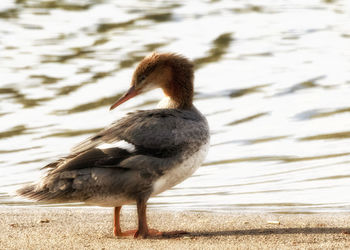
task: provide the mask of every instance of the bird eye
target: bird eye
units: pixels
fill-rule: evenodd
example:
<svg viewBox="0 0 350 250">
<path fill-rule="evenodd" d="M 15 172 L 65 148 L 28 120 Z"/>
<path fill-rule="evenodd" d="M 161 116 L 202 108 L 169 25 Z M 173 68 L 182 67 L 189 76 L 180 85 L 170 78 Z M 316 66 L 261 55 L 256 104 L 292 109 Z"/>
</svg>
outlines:
<svg viewBox="0 0 350 250">
<path fill-rule="evenodd" d="M 139 82 L 143 82 L 146 78 L 145 75 L 141 75 L 139 79 Z"/>
</svg>

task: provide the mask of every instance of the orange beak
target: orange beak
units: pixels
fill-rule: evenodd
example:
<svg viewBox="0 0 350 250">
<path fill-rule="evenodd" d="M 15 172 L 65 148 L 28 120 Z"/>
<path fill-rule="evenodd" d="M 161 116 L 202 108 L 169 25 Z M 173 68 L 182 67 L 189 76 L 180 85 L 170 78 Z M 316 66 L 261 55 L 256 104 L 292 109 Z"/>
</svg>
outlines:
<svg viewBox="0 0 350 250">
<path fill-rule="evenodd" d="M 110 111 L 111 110 L 115 108 L 123 103 L 139 94 L 139 92 L 133 87 L 135 86 L 131 86 L 129 90 L 119 99 L 110 107 Z"/>
</svg>

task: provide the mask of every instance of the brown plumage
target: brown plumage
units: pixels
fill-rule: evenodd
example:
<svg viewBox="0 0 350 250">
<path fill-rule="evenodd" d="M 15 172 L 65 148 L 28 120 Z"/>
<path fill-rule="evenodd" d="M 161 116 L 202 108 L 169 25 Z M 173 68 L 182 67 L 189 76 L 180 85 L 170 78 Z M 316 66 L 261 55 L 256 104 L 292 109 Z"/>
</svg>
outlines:
<svg viewBox="0 0 350 250">
<path fill-rule="evenodd" d="M 193 79 L 194 81 L 193 63 L 186 58 L 180 55 L 172 53 L 153 53 L 142 61 L 135 70 L 132 80 L 132 85 L 139 87 L 138 86 L 143 78 L 148 80 L 144 84 L 152 83 L 159 85 L 163 90 L 165 95 L 171 97 L 175 104 L 174 108 L 187 109 L 192 106 L 193 96 Z"/>
</svg>

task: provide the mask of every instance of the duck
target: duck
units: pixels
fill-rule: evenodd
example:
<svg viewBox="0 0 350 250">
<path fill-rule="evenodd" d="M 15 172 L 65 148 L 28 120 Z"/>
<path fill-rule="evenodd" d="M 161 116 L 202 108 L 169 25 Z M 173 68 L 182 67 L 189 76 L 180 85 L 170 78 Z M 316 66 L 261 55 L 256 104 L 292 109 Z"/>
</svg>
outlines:
<svg viewBox="0 0 350 250">
<path fill-rule="evenodd" d="M 204 160 L 208 152 L 210 140 L 209 127 L 205 116 L 193 105 L 194 87 L 194 63 L 180 54 L 154 52 L 143 59 L 136 68 L 132 76 L 131 85 L 127 92 L 111 106 L 110 110 L 114 109 L 130 99 L 159 87 L 163 90 L 164 96 L 155 109 L 133 111 L 127 114 L 104 129 L 73 147 L 70 154 L 51 163 L 41 169 L 47 170 L 38 181 L 24 186 L 17 190 L 18 195 L 40 202 L 51 203 L 67 203 L 82 202 L 83 204 L 114 208 L 114 224 L 113 229 L 114 235 L 118 237 L 129 236 L 137 238 L 149 238 L 161 236 L 167 234 L 148 227 L 146 211 L 149 198 L 157 195 L 180 183 L 189 177 L 197 170 Z M 136 204 L 138 221 L 137 229 L 123 232 L 120 225 L 121 206 Z"/>
</svg>

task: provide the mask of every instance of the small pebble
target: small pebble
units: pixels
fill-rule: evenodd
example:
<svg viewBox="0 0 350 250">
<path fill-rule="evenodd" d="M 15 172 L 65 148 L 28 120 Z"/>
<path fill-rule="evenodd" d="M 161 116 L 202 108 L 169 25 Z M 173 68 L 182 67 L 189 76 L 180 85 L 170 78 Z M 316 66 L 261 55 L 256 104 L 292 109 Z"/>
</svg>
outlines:
<svg viewBox="0 0 350 250">
<path fill-rule="evenodd" d="M 51 222 L 47 219 L 43 219 L 38 222 L 40 223 L 47 223 Z"/>
<path fill-rule="evenodd" d="M 280 225 L 280 222 L 278 221 L 267 221 L 268 224 L 271 224 Z"/>
</svg>

